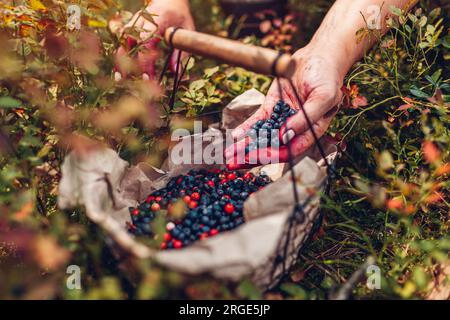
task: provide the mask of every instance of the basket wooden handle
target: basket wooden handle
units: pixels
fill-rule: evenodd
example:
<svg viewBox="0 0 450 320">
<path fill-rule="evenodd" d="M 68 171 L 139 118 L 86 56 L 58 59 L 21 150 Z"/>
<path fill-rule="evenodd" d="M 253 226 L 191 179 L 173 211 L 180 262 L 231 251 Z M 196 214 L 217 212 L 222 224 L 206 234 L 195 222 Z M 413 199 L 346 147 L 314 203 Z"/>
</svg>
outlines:
<svg viewBox="0 0 450 320">
<path fill-rule="evenodd" d="M 291 77 L 295 68 L 295 61 L 290 54 L 285 53 L 280 55 L 277 51 L 252 45 L 244 44 L 240 42 L 189 30 L 168 27 L 165 33 L 165 40 L 167 44 L 181 50 L 222 61 L 228 64 L 242 67 L 251 71 L 262 74 L 271 75 L 287 78 Z"/>
</svg>

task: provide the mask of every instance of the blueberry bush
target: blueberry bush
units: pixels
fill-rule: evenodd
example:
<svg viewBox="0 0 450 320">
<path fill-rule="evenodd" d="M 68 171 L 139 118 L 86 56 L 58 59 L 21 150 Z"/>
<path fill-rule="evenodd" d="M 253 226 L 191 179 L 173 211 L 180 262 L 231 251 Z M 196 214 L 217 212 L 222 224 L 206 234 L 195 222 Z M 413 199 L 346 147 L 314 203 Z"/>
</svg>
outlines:
<svg viewBox="0 0 450 320">
<path fill-rule="evenodd" d="M 358 37 L 378 37 L 377 45 L 354 67 L 345 80 L 343 105 L 328 133 L 339 141 L 342 154 L 328 192 L 323 195 L 321 223 L 299 255 L 298 263 L 278 286 L 269 292 L 263 292 L 246 279 L 237 285 L 206 278 L 188 278 L 147 261 L 116 259 L 101 228 L 86 219 L 83 208 L 63 212 L 56 207 L 61 164 L 69 149 L 87 150 L 103 144 L 111 147 L 132 164 L 142 161 L 158 166 L 166 155 L 171 129 L 191 126 L 194 119 L 200 118 L 207 123 L 217 122 L 224 104 L 251 87 L 266 92 L 273 79 L 196 56 L 184 61 L 186 71 L 173 98 L 153 81 L 137 74 L 131 57 L 121 57 L 120 65 L 127 70 L 127 78 L 117 79 L 115 53 L 119 46 L 126 45 L 126 37 L 118 31 L 144 3 L 130 0 L 80 0 L 81 18 L 79 31 L 67 29 L 68 3 L 53 0 L 7 1 L 0 2 L 0 103 L 0 297 L 11 299 L 53 299 L 249 298 L 284 299 L 368 298 L 421 299 L 433 296 L 446 282 L 449 266 L 449 165 L 450 39 L 447 7 L 439 1 L 423 1 L 409 14 L 393 7 L 388 34 L 381 36 L 367 29 L 358 30 Z M 290 15 L 282 19 L 267 13 L 259 15 L 262 37 L 240 36 L 229 29 L 232 19 L 224 15 L 216 1 L 191 1 L 198 29 L 264 46 L 292 50 L 308 41 L 332 1 L 290 1 Z M 381 277 L 379 289 L 366 286 L 365 269 L 368 258 L 375 265 Z M 81 268 L 81 290 L 67 287 L 67 268 L 74 265 Z M 173 74 L 167 73 L 163 79 L 165 88 L 173 87 Z M 157 60 L 157 68 L 163 64 L 167 49 L 161 44 L 161 53 Z M 140 30 L 134 26 L 124 31 L 130 36 L 137 35 Z M 129 56 L 145 49 L 138 43 Z"/>
</svg>

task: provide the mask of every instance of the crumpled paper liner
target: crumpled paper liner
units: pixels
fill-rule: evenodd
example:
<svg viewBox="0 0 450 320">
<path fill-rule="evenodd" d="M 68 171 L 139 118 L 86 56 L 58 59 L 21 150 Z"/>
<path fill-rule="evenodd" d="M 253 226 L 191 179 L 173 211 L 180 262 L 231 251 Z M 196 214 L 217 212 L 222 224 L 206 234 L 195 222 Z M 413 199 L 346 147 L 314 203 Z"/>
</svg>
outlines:
<svg viewBox="0 0 450 320">
<path fill-rule="evenodd" d="M 211 165 L 175 165 L 168 160 L 161 170 L 143 163 L 131 167 L 111 149 L 102 149 L 93 151 L 87 156 L 72 152 L 66 158 L 62 166 L 62 179 L 59 186 L 58 206 L 63 209 L 81 205 L 85 205 L 87 217 L 101 226 L 122 249 L 139 258 L 153 258 L 162 265 L 177 271 L 193 275 L 208 274 L 218 278 L 235 281 L 249 276 L 257 285 L 268 289 L 277 283 L 285 271 L 295 263 L 299 249 L 307 238 L 317 216 L 320 197 L 327 175 L 325 165 L 314 148 L 297 160 L 294 169 L 298 193 L 301 203 L 307 202 L 302 214 L 297 217 L 290 219 L 294 206 L 294 198 L 290 171 L 285 164 L 272 164 L 253 169 L 253 172 L 263 171 L 275 181 L 249 197 L 244 204 L 244 214 L 246 223 L 235 229 L 193 244 L 180 250 L 158 251 L 138 242 L 126 229 L 125 222 L 130 220 L 128 208 L 142 202 L 149 193 L 165 186 L 170 177 L 186 173 L 191 169 L 203 167 L 211 168 Z M 230 129 L 236 127 L 258 108 L 264 100 L 264 95 L 253 88 L 233 100 L 223 111 L 222 129 Z M 327 155 L 328 162 L 333 163 L 337 155 L 336 146 L 323 138 L 321 143 Z M 202 136 L 214 136 L 220 131 L 212 126 Z M 197 148 L 205 148 L 209 143 L 202 142 Z M 188 143 L 188 139 L 181 139 L 180 143 Z"/>
</svg>

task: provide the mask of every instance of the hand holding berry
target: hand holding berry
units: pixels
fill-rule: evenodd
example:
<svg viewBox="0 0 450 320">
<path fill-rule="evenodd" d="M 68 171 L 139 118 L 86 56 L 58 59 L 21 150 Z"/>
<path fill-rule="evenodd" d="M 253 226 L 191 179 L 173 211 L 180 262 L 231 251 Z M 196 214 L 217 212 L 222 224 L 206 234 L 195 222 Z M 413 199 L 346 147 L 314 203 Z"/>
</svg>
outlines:
<svg viewBox="0 0 450 320">
<path fill-rule="evenodd" d="M 330 57 L 324 56 L 324 49 L 310 45 L 301 49 L 294 54 L 297 64 L 295 73 L 292 79 L 293 84 L 303 102 L 303 106 L 313 125 L 314 130 L 319 138 L 324 134 L 337 110 L 337 106 L 341 98 L 341 88 L 344 75 L 340 73 L 335 61 Z M 286 123 L 280 128 L 280 141 L 282 145 L 276 148 L 269 147 L 265 150 L 258 150 L 250 151 L 249 156 L 253 155 L 259 159 L 261 154 L 266 154 L 285 163 L 288 159 L 287 141 L 291 140 L 291 146 L 294 156 L 300 155 L 313 145 L 314 140 L 303 113 L 299 111 L 287 119 Z M 236 163 L 236 155 L 244 150 L 248 143 L 248 139 L 242 139 L 256 122 L 268 119 L 272 116 L 274 107 L 280 99 L 279 93 L 278 82 L 274 81 L 262 106 L 248 119 L 244 123 L 234 130 L 232 134 L 235 139 L 241 139 L 235 144 L 227 148 L 225 152 L 228 168 L 234 170 L 244 168 L 248 165 Z M 282 99 L 294 109 L 300 109 L 293 90 L 286 79 L 280 79 Z"/>
</svg>

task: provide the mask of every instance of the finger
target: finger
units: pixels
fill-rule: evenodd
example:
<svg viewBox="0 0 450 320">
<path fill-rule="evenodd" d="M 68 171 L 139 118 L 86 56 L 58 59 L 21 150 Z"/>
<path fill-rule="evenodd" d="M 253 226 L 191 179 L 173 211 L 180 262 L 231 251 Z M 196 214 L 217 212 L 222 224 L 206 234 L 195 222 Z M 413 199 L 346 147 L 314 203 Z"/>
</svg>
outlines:
<svg viewBox="0 0 450 320">
<path fill-rule="evenodd" d="M 230 160 L 230 159 L 235 157 L 236 155 L 244 155 L 246 146 L 247 146 L 250 141 L 250 137 L 243 137 L 243 138 L 235 143 L 234 143 L 225 149 L 224 155 L 226 160 Z M 241 157 L 244 158 L 243 156 Z"/>
<path fill-rule="evenodd" d="M 315 139 L 313 134 L 311 130 L 306 130 L 301 134 L 294 137 L 290 142 L 291 151 L 294 158 L 300 156 L 312 146 L 315 144 Z M 331 123 L 332 117 L 324 117 L 316 122 L 312 127 L 318 140 L 323 136 L 326 131 Z M 287 162 L 289 159 L 289 154 L 288 145 L 281 145 L 278 150 L 278 154 L 274 154 L 274 157 L 277 156 L 280 162 Z M 271 152 L 274 153 L 274 151 Z"/>
<path fill-rule="evenodd" d="M 180 51 L 177 49 L 176 48 L 171 56 L 169 63 L 169 67 L 172 72 L 176 72 L 178 61 L 178 56 Z M 188 59 L 190 55 L 188 52 L 183 51 L 181 52 L 180 61 L 180 65 L 178 71 L 180 74 L 186 66 L 188 62 Z"/>
<path fill-rule="evenodd" d="M 227 169 L 232 170 L 247 169 L 256 166 L 272 163 L 285 162 L 289 162 L 289 152 L 287 144 L 279 147 L 274 147 L 262 148 L 251 151 L 244 156 L 244 161 L 240 160 L 237 155 L 232 157 L 227 160 Z M 300 156 L 316 143 L 312 132 L 309 130 L 304 133 L 296 136 L 290 141 L 290 146 L 293 158 Z M 318 139 L 324 134 L 332 120 L 332 116 L 331 117 L 323 118 L 313 125 L 313 127 Z"/>
<path fill-rule="evenodd" d="M 308 130 L 308 122 L 304 114 L 306 113 L 311 123 L 315 123 L 325 116 L 328 118 L 333 116 L 337 111 L 336 106 L 339 100 L 339 95 L 334 93 L 336 88 L 320 88 L 315 92 L 313 91 L 307 98 L 302 110 L 289 118 L 280 130 L 280 136 L 284 144 L 285 144 L 296 135 L 300 134 Z M 288 128 L 290 132 L 286 132 Z"/>
<path fill-rule="evenodd" d="M 114 57 L 115 70 L 115 74 L 114 74 L 116 81 L 118 81 L 126 77 L 126 69 L 123 64 L 124 63 L 121 63 L 123 58 L 127 56 L 127 51 L 123 46 L 119 47 Z"/>
<path fill-rule="evenodd" d="M 258 110 L 245 121 L 240 125 L 233 130 L 231 134 L 234 139 L 239 139 L 243 137 L 258 120 L 263 120 L 267 118 L 267 115 L 265 111 L 261 106 Z"/>
<path fill-rule="evenodd" d="M 269 147 L 267 148 L 262 148 L 256 149 L 251 151 L 246 154 L 244 152 L 235 154 L 232 158 L 227 159 L 226 163 L 229 170 L 235 170 L 246 169 L 251 168 L 257 166 L 280 162 L 278 158 L 278 149 Z"/>
<path fill-rule="evenodd" d="M 155 38 L 150 40 L 143 44 L 142 49 L 140 49 L 137 55 L 137 60 L 139 64 L 140 70 L 144 78 L 155 79 L 155 63 L 158 58 L 157 44 L 160 40 Z"/>
</svg>

